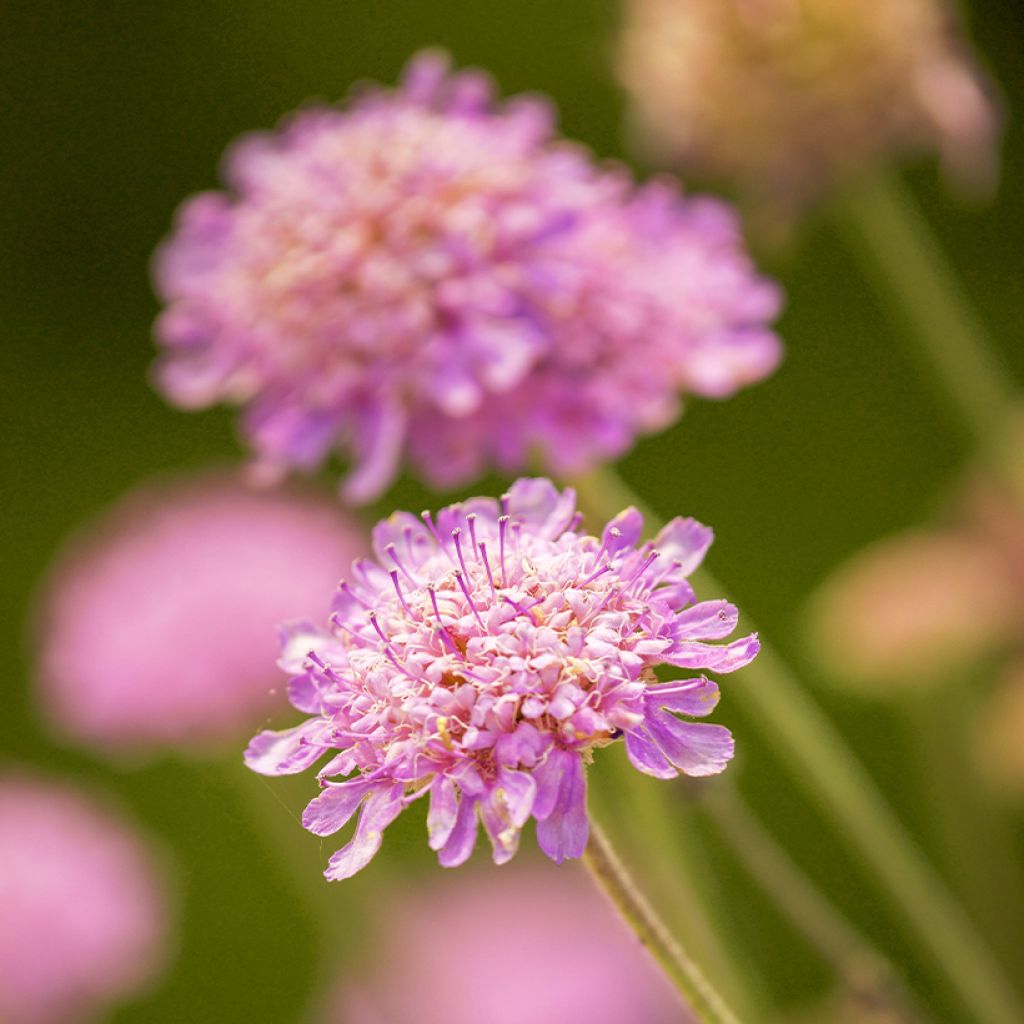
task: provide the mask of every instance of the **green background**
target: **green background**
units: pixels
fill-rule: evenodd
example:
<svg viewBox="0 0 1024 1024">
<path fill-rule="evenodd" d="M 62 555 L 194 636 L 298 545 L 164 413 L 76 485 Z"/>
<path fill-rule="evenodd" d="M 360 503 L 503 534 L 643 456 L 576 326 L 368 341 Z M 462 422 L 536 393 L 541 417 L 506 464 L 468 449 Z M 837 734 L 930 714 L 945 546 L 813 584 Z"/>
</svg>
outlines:
<svg viewBox="0 0 1024 1024">
<path fill-rule="evenodd" d="M 361 77 L 391 81 L 412 51 L 435 42 L 494 73 L 504 92 L 547 91 L 560 105 L 563 130 L 605 156 L 622 156 L 622 99 L 609 71 L 615 7 L 597 0 L 487 2 L 391 0 L 146 5 L 79 1 L 67 5 L 18 3 L 5 8 L 2 77 L 5 138 L 0 209 L 3 537 L 0 750 L 4 759 L 73 774 L 117 793 L 172 851 L 183 901 L 177 968 L 150 998 L 117 1014 L 120 1022 L 295 1020 L 318 964 L 301 895 L 276 859 L 276 841 L 249 813 L 274 814 L 259 783 L 243 777 L 232 751 L 222 765 L 164 760 L 122 771 L 48 740 L 32 711 L 27 613 L 35 586 L 62 539 L 83 519 L 152 473 L 238 458 L 229 415 L 219 411 L 187 416 L 169 409 L 147 385 L 155 304 L 146 264 L 181 198 L 216 184 L 216 167 L 226 143 L 243 130 L 270 127 L 284 113 L 313 98 L 336 99 Z M 784 252 L 761 257 L 789 294 L 781 329 L 788 355 L 776 377 L 725 404 L 695 403 L 675 429 L 639 444 L 622 471 L 661 514 L 693 514 L 717 529 L 711 566 L 730 583 L 743 609 L 784 653 L 809 669 L 801 608 L 806 596 L 837 562 L 868 541 L 934 513 L 968 451 L 902 336 L 903 326 L 865 281 L 834 222 L 821 213 Z M 1024 373 L 1021 303 L 1024 221 L 1019 172 L 1024 139 L 1011 116 L 1005 148 L 1003 187 L 990 205 L 967 209 L 951 200 L 928 164 L 909 169 L 908 178 L 1019 379 Z M 959 1019 L 876 903 L 877 895 L 754 739 L 739 707 L 725 699 L 720 717 L 736 727 L 744 785 L 775 832 L 871 934 L 906 963 L 940 1019 Z M 712 840 L 707 850 L 733 936 L 781 1009 L 820 991 L 826 976 L 813 952 L 786 928 Z M 820 693 L 894 804 L 956 886 L 959 868 L 945 860 L 925 781 L 909 767 L 911 741 L 900 713 L 834 693 L 819 679 Z M 420 874 L 440 875 L 427 861 L 420 820 L 397 825 L 376 877 L 329 896 L 353 943 L 371 927 L 374 887 L 411 885 Z M 1021 61 L 1024 14 L 1013 2 L 973 4 L 972 30 L 1013 111 L 1024 108 Z M 379 507 L 425 505 L 425 494 L 403 482 Z M 1024 975 L 1024 958 L 1006 941 L 999 951 L 1010 970 Z M 315 872 L 320 850 L 312 838 L 300 851 Z M 295 807 L 304 794 L 283 784 L 281 797 Z M 690 813 L 676 827 L 699 827 Z"/>
</svg>

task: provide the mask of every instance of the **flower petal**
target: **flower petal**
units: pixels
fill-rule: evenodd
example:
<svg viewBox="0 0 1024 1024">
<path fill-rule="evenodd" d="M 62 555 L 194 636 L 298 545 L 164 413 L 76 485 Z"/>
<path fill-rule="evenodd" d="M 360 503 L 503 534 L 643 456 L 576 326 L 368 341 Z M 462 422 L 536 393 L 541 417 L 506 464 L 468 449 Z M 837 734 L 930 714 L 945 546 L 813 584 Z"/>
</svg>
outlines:
<svg viewBox="0 0 1024 1024">
<path fill-rule="evenodd" d="M 726 600 L 713 600 L 699 603 L 678 614 L 672 624 L 673 634 L 681 638 L 694 639 L 721 639 L 729 635 L 735 630 L 738 620 L 738 609 Z"/>
<path fill-rule="evenodd" d="M 281 731 L 263 731 L 251 740 L 244 754 L 245 763 L 252 770 L 265 775 L 277 775 L 298 773 L 309 767 L 329 748 L 321 741 L 329 732 L 329 725 L 319 718 L 308 720 L 293 728 Z"/>
<path fill-rule="evenodd" d="M 396 785 L 388 788 L 376 789 L 367 800 L 364 806 L 352 841 L 331 856 L 324 874 L 328 880 L 336 881 L 351 877 L 371 861 L 382 845 L 383 831 L 397 816 L 403 808 L 402 800 L 403 786 Z"/>
<path fill-rule="evenodd" d="M 685 722 L 664 711 L 647 716 L 646 726 L 658 746 L 670 761 L 686 775 L 699 777 L 717 774 L 724 769 L 734 753 L 734 742 L 731 732 L 723 726 L 704 723 Z"/>
<path fill-rule="evenodd" d="M 626 733 L 626 747 L 629 760 L 639 771 L 659 779 L 669 779 L 677 777 L 678 772 L 651 739 L 644 731 L 637 729 Z"/>
<path fill-rule="evenodd" d="M 348 822 L 370 790 L 380 783 L 358 778 L 344 783 L 328 783 L 327 788 L 307 805 L 303 812 L 302 819 L 303 827 L 317 836 L 329 836 L 340 830 Z"/>
<path fill-rule="evenodd" d="M 576 492 L 570 488 L 560 492 L 551 481 L 545 478 L 519 478 L 508 490 L 509 513 L 529 526 L 532 532 L 541 538 L 551 540 L 561 535 L 568 527 L 576 513 Z"/>
<path fill-rule="evenodd" d="M 704 717 L 712 711 L 718 702 L 720 694 L 718 685 L 705 677 L 695 679 L 678 681 L 648 686 L 645 695 L 645 703 L 652 709 L 662 708 L 694 717 Z"/>
<path fill-rule="evenodd" d="M 756 633 L 729 644 L 718 646 L 692 641 L 683 641 L 676 644 L 662 656 L 664 662 L 680 667 L 706 669 L 713 672 L 726 673 L 735 671 L 749 664 L 758 653 L 760 646 Z"/>
<path fill-rule="evenodd" d="M 478 829 L 476 800 L 463 793 L 460 798 L 458 812 L 455 824 L 447 843 L 438 853 L 439 863 L 444 867 L 457 867 L 464 863 L 472 853 L 477 839 Z"/>
<path fill-rule="evenodd" d="M 562 863 L 565 859 L 581 857 L 585 848 L 589 833 L 589 825 L 586 810 L 586 780 L 581 756 L 565 750 L 561 759 L 561 769 L 557 800 L 554 807 L 537 825 L 537 841 L 542 851 L 557 863 Z"/>
<path fill-rule="evenodd" d="M 355 467 L 343 482 L 342 493 L 347 503 L 362 504 L 371 501 L 380 494 L 394 476 L 397 464 L 400 458 L 407 425 L 406 417 L 397 406 L 387 402 L 376 401 L 358 417 L 359 425 L 355 432 Z"/>
<path fill-rule="evenodd" d="M 659 533 L 655 539 L 654 546 L 667 561 L 677 561 L 681 564 L 678 571 L 685 575 L 689 575 L 700 565 L 713 540 L 713 531 L 692 518 L 685 519 L 678 517 L 669 522 Z"/>
<path fill-rule="evenodd" d="M 490 792 L 480 803 L 480 816 L 492 844 L 494 862 L 498 864 L 504 864 L 513 857 L 518 847 L 522 827 L 530 817 L 536 793 L 536 783 L 531 774 L 517 771 L 502 770 Z"/>
<path fill-rule="evenodd" d="M 607 524 L 602 536 L 602 541 L 611 555 L 623 549 L 635 547 L 640 539 L 643 527 L 643 515 L 634 507 L 630 506 L 618 515 Z M 614 529 L 617 533 L 613 534 Z"/>
<path fill-rule="evenodd" d="M 440 850 L 447 844 L 456 826 L 459 808 L 455 783 L 445 776 L 438 775 L 430 787 L 430 802 L 427 820 L 428 836 L 428 844 L 432 850 Z"/>
</svg>

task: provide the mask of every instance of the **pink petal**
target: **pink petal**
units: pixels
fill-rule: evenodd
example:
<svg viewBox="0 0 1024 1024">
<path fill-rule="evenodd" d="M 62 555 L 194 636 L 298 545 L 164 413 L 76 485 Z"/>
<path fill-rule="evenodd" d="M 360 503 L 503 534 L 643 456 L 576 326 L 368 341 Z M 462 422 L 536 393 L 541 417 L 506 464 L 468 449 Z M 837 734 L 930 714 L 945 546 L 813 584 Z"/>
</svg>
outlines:
<svg viewBox="0 0 1024 1024">
<path fill-rule="evenodd" d="M 760 646 L 756 633 L 727 645 L 718 646 L 692 641 L 685 641 L 678 643 L 662 657 L 666 663 L 680 667 L 706 669 L 714 672 L 727 673 L 735 671 L 750 663 L 758 653 Z"/>
<path fill-rule="evenodd" d="M 718 702 L 720 695 L 718 685 L 705 677 L 694 679 L 647 686 L 645 702 L 649 708 L 656 709 L 661 708 L 695 717 L 704 717 L 712 711 Z"/>
<path fill-rule="evenodd" d="M 444 867 L 457 867 L 464 863 L 472 853 L 476 842 L 478 831 L 476 800 L 462 793 L 456 822 L 448 841 L 438 854 L 439 863 Z"/>
<path fill-rule="evenodd" d="M 626 733 L 626 747 L 629 760 L 639 771 L 659 779 L 669 779 L 677 777 L 678 772 L 645 732 L 637 729 Z"/>
<path fill-rule="evenodd" d="M 329 726 L 319 718 L 310 719 L 291 729 L 280 731 L 263 731 L 251 740 L 244 754 L 245 763 L 252 770 L 265 775 L 277 775 L 298 773 L 311 766 L 329 748 L 321 742 L 329 730 Z"/>
<path fill-rule="evenodd" d="M 303 811 L 302 820 L 303 827 L 317 836 L 327 836 L 339 831 L 348 822 L 370 790 L 374 788 L 376 783 L 359 778 L 343 783 L 329 783 L 326 789 L 309 803 Z"/>
<path fill-rule="evenodd" d="M 692 518 L 683 519 L 678 517 L 671 521 L 659 532 L 654 542 L 655 547 L 666 561 L 677 561 L 681 563 L 680 572 L 684 575 L 689 575 L 700 565 L 713 540 L 713 531 Z"/>
<path fill-rule="evenodd" d="M 429 810 L 427 819 L 428 843 L 431 849 L 436 851 L 442 849 L 448 842 L 456 826 L 458 814 L 458 802 L 455 784 L 446 776 L 438 776 L 431 785 Z"/>
<path fill-rule="evenodd" d="M 502 770 L 490 792 L 480 803 L 480 816 L 492 844 L 494 862 L 498 864 L 505 863 L 513 857 L 518 847 L 521 830 L 531 813 L 536 793 L 536 784 L 531 774 L 517 771 Z"/>
<path fill-rule="evenodd" d="M 677 615 L 672 625 L 673 634 L 690 639 L 721 639 L 731 634 L 736 627 L 738 620 L 738 610 L 730 602 L 723 600 L 714 600 L 699 603 Z"/>
<path fill-rule="evenodd" d="M 723 770 L 734 754 L 734 742 L 731 733 L 723 726 L 682 721 L 667 713 L 660 712 L 647 716 L 646 725 L 651 735 L 669 761 L 687 775 L 699 777 L 717 774 Z"/>
<path fill-rule="evenodd" d="M 560 773 L 556 803 L 537 825 L 537 841 L 542 851 L 557 863 L 562 863 L 565 859 L 581 857 L 585 848 L 589 833 L 589 825 L 586 810 L 586 781 L 581 755 L 562 750 L 556 770 Z"/>
<path fill-rule="evenodd" d="M 384 829 L 397 817 L 403 807 L 401 798 L 404 786 L 398 785 L 385 789 L 378 789 L 373 792 L 364 805 L 354 837 L 350 843 L 332 855 L 324 874 L 328 880 L 337 881 L 350 877 L 367 865 L 381 848 Z"/>
<path fill-rule="evenodd" d="M 608 551 L 613 554 L 621 550 L 635 547 L 640 539 L 643 527 L 643 517 L 637 509 L 631 506 L 618 515 L 608 523 L 602 536 L 602 540 Z M 612 529 L 619 531 L 617 537 L 612 534 Z"/>
</svg>

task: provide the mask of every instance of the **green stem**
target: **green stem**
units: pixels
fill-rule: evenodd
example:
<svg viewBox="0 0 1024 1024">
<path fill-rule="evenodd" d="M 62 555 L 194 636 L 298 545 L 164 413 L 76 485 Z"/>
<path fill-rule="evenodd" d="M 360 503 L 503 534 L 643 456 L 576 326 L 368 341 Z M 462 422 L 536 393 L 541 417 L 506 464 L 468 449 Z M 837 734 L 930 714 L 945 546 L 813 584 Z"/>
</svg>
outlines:
<svg viewBox="0 0 1024 1024">
<path fill-rule="evenodd" d="M 738 1020 L 699 969 L 678 944 L 635 884 L 600 827 L 592 821 L 590 837 L 583 859 L 593 877 L 664 971 L 696 1018 L 705 1024 L 738 1024 Z"/>
<path fill-rule="evenodd" d="M 908 190 L 894 176 L 879 175 L 844 195 L 836 204 L 838 219 L 866 271 L 895 306 L 910 328 L 906 336 L 917 340 L 919 352 L 949 406 L 951 414 L 998 477 L 1013 486 L 1019 498 L 1024 495 L 1024 483 L 1013 466 L 1009 427 L 1015 414 L 1016 396 L 1010 375 L 997 354 L 998 350 L 964 293 L 959 278 Z"/>
<path fill-rule="evenodd" d="M 855 1002 L 878 1009 L 887 1007 L 893 1021 L 910 1020 L 909 999 L 901 980 L 888 960 L 853 927 L 842 913 L 795 863 L 757 819 L 736 789 L 727 785 L 716 789 L 704 805 L 708 814 L 749 874 L 773 900 L 779 909 L 833 967 Z"/>
<path fill-rule="evenodd" d="M 703 964 L 714 985 L 724 993 L 740 1018 L 756 1018 L 754 1008 L 766 1002 L 748 963 L 737 965 L 733 944 L 722 933 L 719 920 L 710 909 L 709 894 L 714 892 L 717 880 L 696 845 L 693 830 L 697 824 L 692 814 L 681 819 L 668 787 L 634 770 L 620 750 L 620 757 L 610 756 L 601 761 L 605 773 L 600 788 L 592 786 L 590 803 L 607 812 L 602 815 L 605 821 L 630 821 L 629 830 L 615 830 L 615 841 L 621 841 L 631 862 L 637 864 L 658 896 L 662 913 L 674 934 L 678 934 L 687 946 L 701 950 Z M 609 801 L 609 790 L 617 799 Z"/>
<path fill-rule="evenodd" d="M 973 925 L 914 844 L 841 734 L 808 694 L 778 655 L 764 643 L 758 658 L 735 678 L 730 686 L 744 700 L 765 739 L 821 808 L 836 824 L 885 887 L 895 905 L 976 1021 L 986 1024 L 1016 1024 L 1024 1019 L 1024 1007 L 1006 981 Z M 643 506 L 612 470 L 598 470 L 576 481 L 583 508 L 599 520 L 607 520 L 627 505 Z M 704 569 L 697 575 L 698 589 L 718 596 L 725 591 Z"/>
<path fill-rule="evenodd" d="M 1003 952 L 1003 963 L 1012 963 L 1020 944 L 1024 923 L 1020 911 L 1023 894 L 1012 840 L 1005 830 L 1006 822 L 991 805 L 978 778 L 968 748 L 966 724 L 975 721 L 977 688 L 975 679 L 952 679 L 939 694 L 931 690 L 909 694 L 904 704 L 912 737 L 917 742 L 934 843 L 979 921 L 984 922 L 992 945 Z"/>
</svg>

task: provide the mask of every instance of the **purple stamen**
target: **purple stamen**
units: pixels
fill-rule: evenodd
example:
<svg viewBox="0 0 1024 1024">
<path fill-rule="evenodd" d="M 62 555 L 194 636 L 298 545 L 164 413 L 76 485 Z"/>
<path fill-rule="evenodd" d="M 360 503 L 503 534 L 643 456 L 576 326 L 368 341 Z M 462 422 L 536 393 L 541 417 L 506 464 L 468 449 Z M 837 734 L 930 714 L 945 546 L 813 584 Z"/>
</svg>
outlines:
<svg viewBox="0 0 1024 1024">
<path fill-rule="evenodd" d="M 611 570 L 612 568 L 611 564 L 606 563 L 588 576 L 588 577 L 577 584 L 579 586 L 585 586 Z"/>
<path fill-rule="evenodd" d="M 421 518 L 433 538 L 439 547 L 443 550 L 444 546 L 435 525 L 430 510 L 424 510 L 421 514 Z"/>
<path fill-rule="evenodd" d="M 485 568 L 487 577 L 492 593 L 492 597 L 497 597 L 497 589 L 495 586 L 491 568 L 487 556 L 485 544 L 482 541 L 479 545 L 480 556 Z"/>
<path fill-rule="evenodd" d="M 460 653 L 451 638 L 446 627 L 444 625 L 442 619 L 436 594 L 436 589 L 432 586 L 428 586 L 428 590 L 435 614 L 442 639 L 451 652 L 456 654 Z"/>
<path fill-rule="evenodd" d="M 509 521 L 509 516 L 506 513 L 498 518 L 499 530 L 499 562 L 501 573 L 501 582 L 503 587 L 508 585 L 508 579 L 505 564 L 505 537 Z"/>
<path fill-rule="evenodd" d="M 456 527 L 451 533 L 457 555 L 458 560 L 462 570 L 467 576 L 469 575 L 461 546 L 461 528 Z"/>
<path fill-rule="evenodd" d="M 414 621 L 418 621 L 418 618 L 406 601 L 400 587 L 399 578 L 399 573 L 396 568 L 395 570 L 391 570 L 389 574 L 399 601 L 406 612 Z"/>
<path fill-rule="evenodd" d="M 333 682 L 340 683 L 341 679 L 329 664 L 323 661 L 315 651 L 311 650 L 307 653 L 307 658 L 317 666 L 321 673 Z"/>
<path fill-rule="evenodd" d="M 476 556 L 479 557 L 478 550 L 478 544 L 476 536 L 475 525 L 477 517 L 476 513 L 469 513 L 466 517 L 467 524 L 469 529 L 472 548 Z"/>
<path fill-rule="evenodd" d="M 456 571 L 455 575 L 461 589 L 466 598 L 470 608 L 481 629 L 487 630 L 485 624 L 478 611 L 466 582 L 464 574 L 460 571 Z"/>
<path fill-rule="evenodd" d="M 411 679 L 415 679 L 411 672 L 401 664 L 398 661 L 391 642 L 383 632 L 378 621 L 376 612 L 370 611 L 368 618 L 384 644 L 384 654 L 393 665 L 403 674 Z"/>
<path fill-rule="evenodd" d="M 415 587 L 419 587 L 419 581 L 414 578 L 398 556 L 394 543 L 390 543 L 385 547 L 385 551 L 392 560 L 397 568 L 410 582 Z"/>
</svg>

